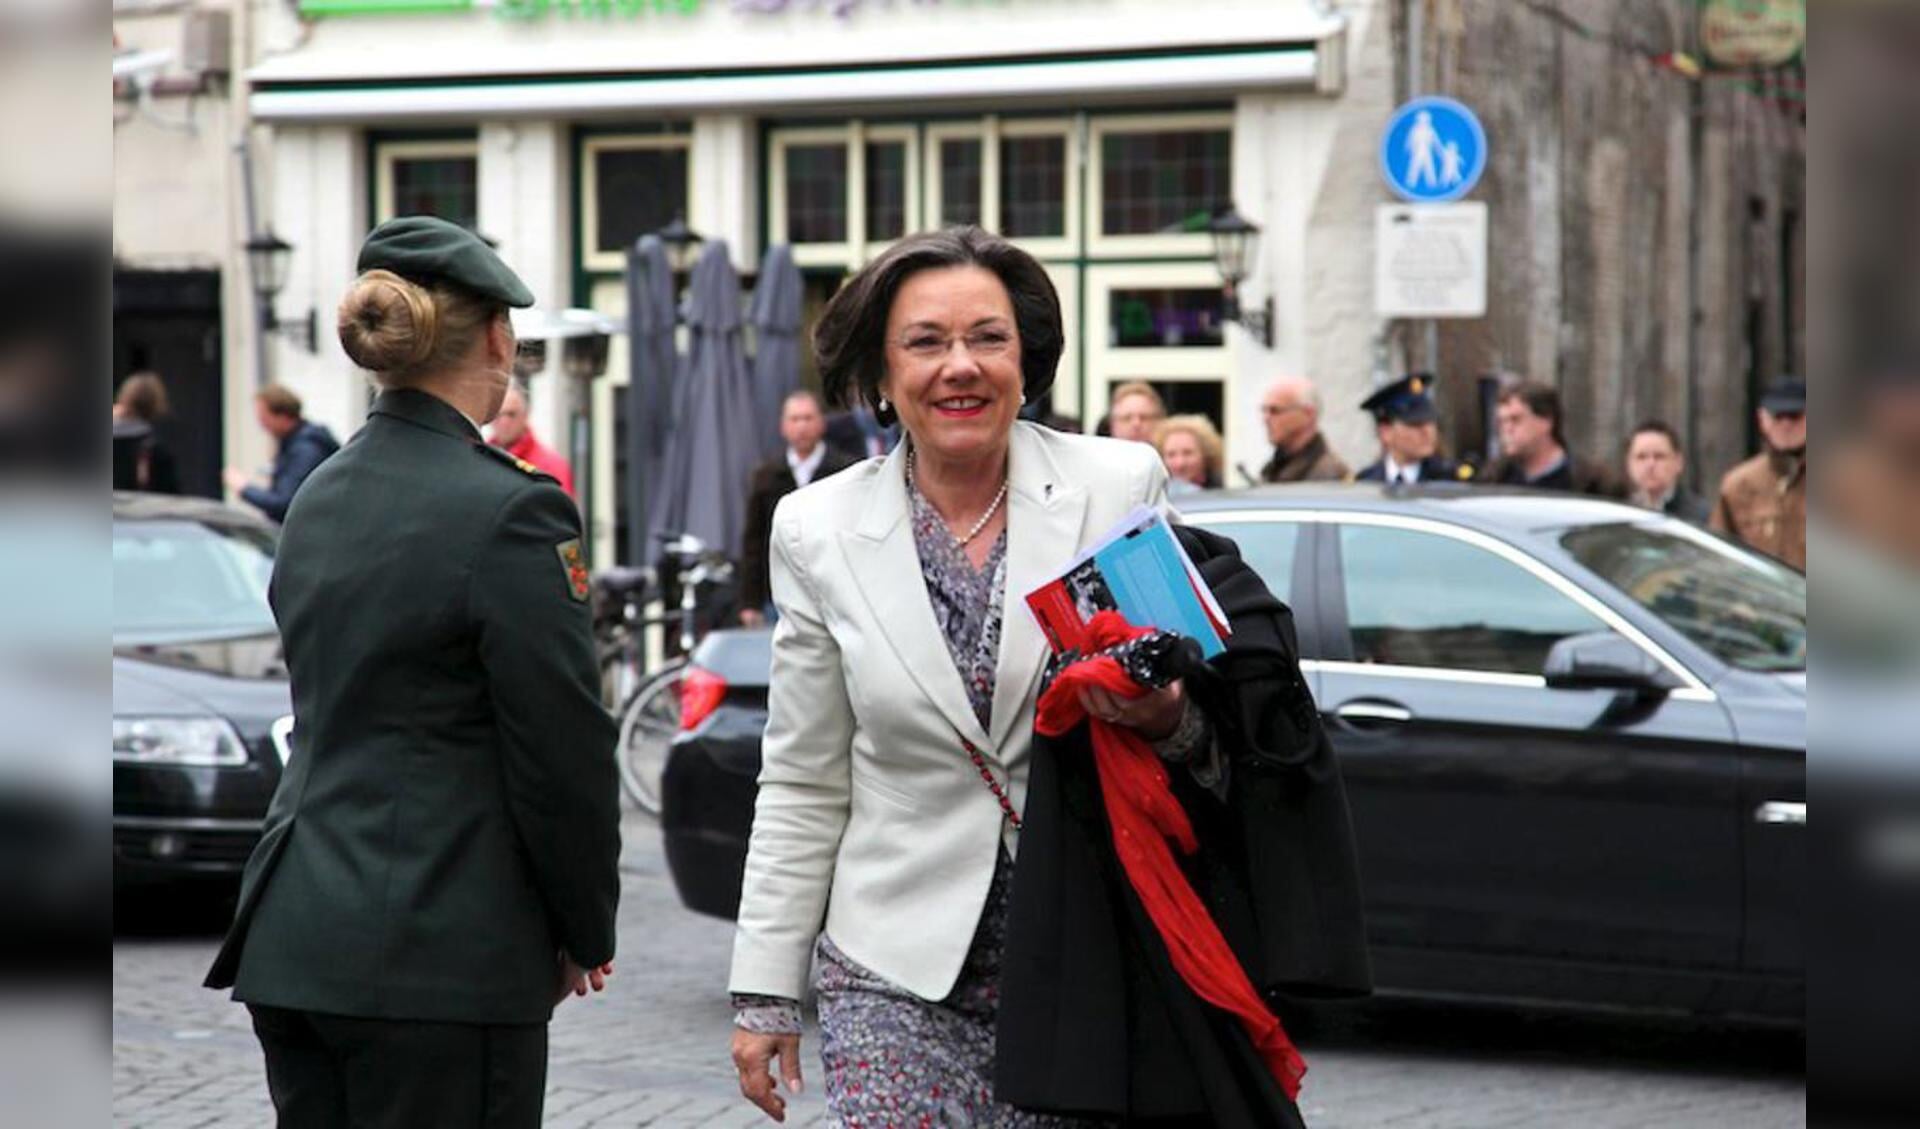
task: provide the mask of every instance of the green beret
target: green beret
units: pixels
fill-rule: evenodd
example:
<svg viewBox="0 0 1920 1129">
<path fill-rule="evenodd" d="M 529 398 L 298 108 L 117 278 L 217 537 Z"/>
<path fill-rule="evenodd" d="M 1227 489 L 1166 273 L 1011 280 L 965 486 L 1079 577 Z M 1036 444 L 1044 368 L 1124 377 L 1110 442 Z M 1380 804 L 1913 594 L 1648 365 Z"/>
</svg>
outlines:
<svg viewBox="0 0 1920 1129">
<path fill-rule="evenodd" d="M 384 269 L 419 283 L 451 282 L 512 307 L 531 307 L 535 298 L 523 282 L 478 235 L 458 225 L 431 215 L 402 216 L 382 223 L 367 236 L 358 256 L 357 271 Z"/>
</svg>

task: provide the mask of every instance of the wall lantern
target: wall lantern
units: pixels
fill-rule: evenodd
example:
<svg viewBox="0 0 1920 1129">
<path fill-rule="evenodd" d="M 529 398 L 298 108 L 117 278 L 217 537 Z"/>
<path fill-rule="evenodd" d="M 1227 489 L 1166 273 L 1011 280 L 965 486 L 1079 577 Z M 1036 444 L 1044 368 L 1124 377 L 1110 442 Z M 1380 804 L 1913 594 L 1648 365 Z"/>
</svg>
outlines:
<svg viewBox="0 0 1920 1129">
<path fill-rule="evenodd" d="M 1239 322 L 1248 333 L 1263 346 L 1270 349 L 1273 344 L 1273 298 L 1269 294 L 1259 310 L 1248 311 L 1241 308 L 1237 289 L 1247 276 L 1249 265 L 1255 260 L 1261 228 L 1240 215 L 1230 203 L 1213 216 L 1207 227 L 1213 243 L 1215 265 L 1221 276 L 1223 287 L 1223 320 Z"/>
<path fill-rule="evenodd" d="M 260 330 L 264 333 L 279 332 L 312 353 L 317 353 L 317 323 L 315 311 L 310 307 L 303 317 L 283 320 L 275 313 L 274 300 L 285 285 L 293 247 L 269 230 L 249 239 L 244 246 L 247 255 L 257 303 Z"/>
<path fill-rule="evenodd" d="M 672 220 L 655 233 L 665 247 L 671 269 L 677 274 L 684 274 L 690 269 L 704 237 L 689 227 L 681 213 L 676 212 Z"/>
</svg>

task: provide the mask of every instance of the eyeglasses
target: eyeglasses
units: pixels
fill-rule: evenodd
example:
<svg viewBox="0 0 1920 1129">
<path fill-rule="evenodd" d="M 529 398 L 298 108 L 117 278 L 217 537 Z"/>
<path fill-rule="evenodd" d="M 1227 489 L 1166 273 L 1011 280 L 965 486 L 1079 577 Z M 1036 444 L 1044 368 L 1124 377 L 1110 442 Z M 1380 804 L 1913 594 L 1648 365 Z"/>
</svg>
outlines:
<svg viewBox="0 0 1920 1129">
<path fill-rule="evenodd" d="M 912 330 L 895 341 L 896 346 L 916 360 L 927 362 L 935 361 L 945 357 L 952 348 L 955 341 L 963 341 L 969 354 L 979 357 L 994 358 L 1007 354 L 1014 347 L 1016 336 L 1011 329 L 999 326 L 984 326 L 972 330 L 960 337 L 953 337 L 926 330 Z"/>
<path fill-rule="evenodd" d="M 1263 405 L 1261 410 L 1263 415 L 1268 418 L 1273 418 L 1281 416 L 1297 411 L 1304 410 L 1305 406 L 1300 404 L 1282 406 Z"/>
</svg>

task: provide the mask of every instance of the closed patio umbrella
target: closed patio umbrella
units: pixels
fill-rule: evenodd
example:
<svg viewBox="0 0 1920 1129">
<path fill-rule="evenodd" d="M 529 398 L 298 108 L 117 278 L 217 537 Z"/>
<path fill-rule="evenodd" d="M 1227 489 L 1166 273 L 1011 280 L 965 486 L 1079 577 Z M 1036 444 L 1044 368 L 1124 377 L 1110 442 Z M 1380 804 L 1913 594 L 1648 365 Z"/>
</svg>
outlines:
<svg viewBox="0 0 1920 1129">
<path fill-rule="evenodd" d="M 747 317 L 755 328 L 756 346 L 752 364 L 752 385 L 760 423 L 763 456 L 770 459 L 779 456 L 785 446 L 778 429 L 785 397 L 800 385 L 800 331 L 804 282 L 787 244 L 771 246 L 763 259 Z"/>
<path fill-rule="evenodd" d="M 675 421 L 666 462 L 654 500 L 655 528 L 694 534 L 712 547 L 735 556 L 740 552 L 749 475 L 761 457 L 761 445 L 756 435 L 754 398 L 741 337 L 742 319 L 740 287 L 724 241 L 710 242 L 692 273 L 687 305 L 690 347 L 683 373 L 683 411 Z"/>
<path fill-rule="evenodd" d="M 637 566 L 652 558 L 651 531 L 662 527 L 655 521 L 650 501 L 659 494 L 658 487 L 676 417 L 675 397 L 682 382 L 676 379 L 678 359 L 675 342 L 676 316 L 673 279 L 662 242 L 654 235 L 641 237 L 629 259 L 626 281 L 629 323 L 629 386 L 627 394 L 628 498 L 633 500 L 629 521 L 628 561 Z"/>
</svg>

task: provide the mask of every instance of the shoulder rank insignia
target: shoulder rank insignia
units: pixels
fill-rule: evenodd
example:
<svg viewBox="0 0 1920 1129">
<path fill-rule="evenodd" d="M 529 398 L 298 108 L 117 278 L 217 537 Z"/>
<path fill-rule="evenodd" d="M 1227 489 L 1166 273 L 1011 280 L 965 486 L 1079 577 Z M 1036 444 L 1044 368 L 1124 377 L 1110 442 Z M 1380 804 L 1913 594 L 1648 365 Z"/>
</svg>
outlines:
<svg viewBox="0 0 1920 1129">
<path fill-rule="evenodd" d="M 556 552 L 562 565 L 571 597 L 578 602 L 586 602 L 590 593 L 590 573 L 584 561 L 580 539 L 573 538 L 556 545 Z"/>
<path fill-rule="evenodd" d="M 1462 463 L 1457 466 L 1456 471 L 1456 478 L 1461 481 L 1471 480 L 1474 476 L 1475 470 L 1473 466 L 1469 464 Z"/>
<path fill-rule="evenodd" d="M 553 476 L 529 461 L 514 455 L 503 449 L 488 443 L 476 441 L 474 444 L 475 448 L 505 463 L 530 476 L 547 478 L 556 481 Z"/>
</svg>

